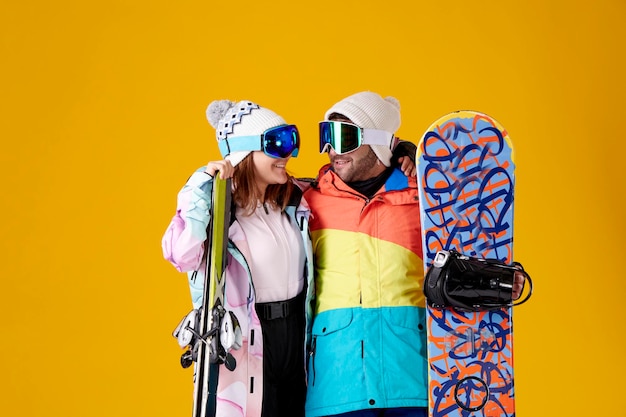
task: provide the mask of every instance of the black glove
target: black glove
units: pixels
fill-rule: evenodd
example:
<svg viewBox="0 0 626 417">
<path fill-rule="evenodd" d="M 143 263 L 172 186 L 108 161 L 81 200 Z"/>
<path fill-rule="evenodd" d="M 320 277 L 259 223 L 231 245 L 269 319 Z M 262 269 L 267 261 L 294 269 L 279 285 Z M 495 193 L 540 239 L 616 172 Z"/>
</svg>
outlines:
<svg viewBox="0 0 626 417">
<path fill-rule="evenodd" d="M 398 137 L 398 143 L 393 151 L 392 160 L 392 166 L 396 167 L 400 165 L 398 161 L 400 157 L 408 156 L 415 165 L 415 162 L 417 147 L 414 143 L 400 139 Z"/>
</svg>

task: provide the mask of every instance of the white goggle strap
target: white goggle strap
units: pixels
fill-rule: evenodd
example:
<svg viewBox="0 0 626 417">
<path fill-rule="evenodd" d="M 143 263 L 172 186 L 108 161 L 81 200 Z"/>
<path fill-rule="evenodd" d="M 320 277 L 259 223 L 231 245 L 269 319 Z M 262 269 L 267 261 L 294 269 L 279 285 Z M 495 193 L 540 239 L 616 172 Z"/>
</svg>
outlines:
<svg viewBox="0 0 626 417">
<path fill-rule="evenodd" d="M 362 144 L 373 145 L 380 145 L 385 146 L 391 149 L 392 141 L 394 137 L 393 133 L 388 132 L 383 130 L 369 129 L 363 129 L 363 135 Z"/>
</svg>

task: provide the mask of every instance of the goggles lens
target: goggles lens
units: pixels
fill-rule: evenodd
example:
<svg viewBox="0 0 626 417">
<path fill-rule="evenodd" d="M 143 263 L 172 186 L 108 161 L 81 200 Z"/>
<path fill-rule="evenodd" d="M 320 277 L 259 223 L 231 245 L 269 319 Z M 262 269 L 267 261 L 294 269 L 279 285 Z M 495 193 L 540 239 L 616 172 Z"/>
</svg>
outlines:
<svg viewBox="0 0 626 417">
<path fill-rule="evenodd" d="M 276 158 L 284 158 L 290 155 L 296 157 L 298 153 L 300 142 L 299 132 L 295 125 L 284 125 L 266 130 L 261 138 L 262 144 L 262 149 L 266 155 Z"/>
<path fill-rule="evenodd" d="M 353 124 L 349 123 L 334 121 L 325 121 L 319 123 L 320 153 L 328 151 L 328 144 L 332 147 L 337 154 L 344 154 L 355 150 L 362 145 L 362 129 Z"/>
</svg>

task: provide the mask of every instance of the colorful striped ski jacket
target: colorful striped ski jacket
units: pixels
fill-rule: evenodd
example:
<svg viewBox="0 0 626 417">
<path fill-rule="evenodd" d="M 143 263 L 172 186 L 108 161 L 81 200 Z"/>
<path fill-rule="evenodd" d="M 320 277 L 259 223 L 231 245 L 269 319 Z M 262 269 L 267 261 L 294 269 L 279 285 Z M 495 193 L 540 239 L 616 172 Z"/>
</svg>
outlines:
<svg viewBox="0 0 626 417">
<path fill-rule="evenodd" d="M 311 210 L 310 226 L 315 263 L 316 300 L 310 347 L 306 417 L 324 416 L 366 409 L 428 406 L 426 333 L 421 234 L 416 178 L 405 176 L 399 169 L 395 169 L 382 188 L 370 199 L 349 188 L 327 165 L 321 169 L 317 182 L 303 194 Z"/>
<path fill-rule="evenodd" d="M 217 399 L 217 416 L 259 417 L 261 413 L 263 390 L 263 341 L 261 325 L 255 307 L 255 292 L 250 270 L 241 250 L 233 243 L 232 236 L 244 236 L 243 231 L 236 218 L 229 228 L 228 263 L 225 273 L 225 308 L 234 313 L 240 323 L 243 335 L 243 344 L 240 349 L 231 351 L 236 361 L 237 365 L 234 371 L 227 370 L 224 365 L 220 365 Z M 177 210 L 161 241 L 164 257 L 174 265 L 179 271 L 188 273 L 188 281 L 194 308 L 201 307 L 204 283 L 204 269 L 201 265 L 211 204 L 212 177 L 206 174 L 203 166 L 191 176 L 178 195 Z M 312 252 L 308 229 L 309 211 L 305 201 L 301 200 L 287 207 L 286 212 L 300 228 L 306 253 L 306 271 L 307 289 L 313 289 L 313 271 Z M 306 313 L 307 323 L 311 322 L 311 293 L 307 291 Z M 303 366 L 305 366 L 305 353 L 303 350 Z"/>
</svg>

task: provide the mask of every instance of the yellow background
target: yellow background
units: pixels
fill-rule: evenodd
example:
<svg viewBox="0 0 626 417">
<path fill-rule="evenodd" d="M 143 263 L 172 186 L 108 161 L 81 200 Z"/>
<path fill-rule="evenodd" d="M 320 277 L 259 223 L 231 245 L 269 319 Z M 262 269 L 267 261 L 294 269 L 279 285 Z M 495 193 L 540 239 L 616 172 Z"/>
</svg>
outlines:
<svg viewBox="0 0 626 417">
<path fill-rule="evenodd" d="M 415 141 L 436 118 L 458 109 L 480 110 L 494 117 L 508 130 L 516 150 L 515 256 L 533 276 L 537 287 L 531 302 L 515 310 L 516 391 L 518 416 L 623 416 L 624 330 L 624 163 L 626 2 L 622 1 L 406 1 L 386 0 L 336 1 L 95 1 L 4 2 L 0 15 L 0 136 L 1 289 L 0 416 L 188 416 L 191 411 L 191 372 L 178 367 L 180 349 L 170 332 L 191 306 L 184 276 L 161 258 L 160 239 L 174 211 L 176 194 L 193 169 L 218 156 L 214 133 L 203 113 L 212 99 L 250 99 L 272 109 L 300 127 L 305 145 L 290 167 L 296 176 L 313 176 L 325 157 L 317 154 L 316 124 L 330 105 L 349 94 L 368 89 L 400 99 L 404 119 L 398 136 Z"/>
</svg>

